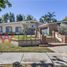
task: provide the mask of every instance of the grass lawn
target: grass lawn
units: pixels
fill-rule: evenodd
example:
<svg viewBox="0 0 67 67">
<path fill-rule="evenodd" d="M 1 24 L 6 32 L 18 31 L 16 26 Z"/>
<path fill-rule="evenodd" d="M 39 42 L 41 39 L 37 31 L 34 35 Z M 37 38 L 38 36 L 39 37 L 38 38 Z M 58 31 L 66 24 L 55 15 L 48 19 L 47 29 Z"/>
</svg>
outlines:
<svg viewBox="0 0 67 67">
<path fill-rule="evenodd" d="M 20 47 L 16 46 L 15 46 L 11 44 L 9 42 L 5 42 L 1 44 L 0 45 L 0 52 L 54 52 L 46 47 L 22 47 L 18 46 Z"/>
<path fill-rule="evenodd" d="M 12 37 L 18 40 L 28 40 L 36 38 L 35 37 L 35 35 L 15 35 Z"/>
</svg>

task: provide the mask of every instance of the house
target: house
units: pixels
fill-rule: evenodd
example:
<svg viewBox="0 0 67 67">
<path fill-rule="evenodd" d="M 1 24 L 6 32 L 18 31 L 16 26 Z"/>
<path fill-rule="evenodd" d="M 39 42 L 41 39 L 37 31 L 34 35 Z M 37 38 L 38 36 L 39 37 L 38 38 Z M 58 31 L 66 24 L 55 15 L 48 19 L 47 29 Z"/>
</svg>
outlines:
<svg viewBox="0 0 67 67">
<path fill-rule="evenodd" d="M 65 44 L 66 42 L 67 44 L 67 21 L 60 21 L 60 25 L 58 25 L 57 30 L 58 31 L 53 31 L 53 37 L 55 38 L 60 42 Z"/>
<path fill-rule="evenodd" d="M 28 32 L 32 33 L 30 32 L 32 29 L 33 33 L 36 28 L 38 23 L 37 21 L 31 21 L 33 20 L 29 21 L 25 21 L 15 22 L 4 23 L 0 23 L 0 34 L 3 34 L 8 33 L 8 34 L 12 33 L 19 34 L 23 34 L 25 30 L 27 34 L 27 32 Z"/>
<path fill-rule="evenodd" d="M 58 32 L 64 35 L 67 35 L 67 21 L 60 21 L 61 23 L 58 28 Z"/>
<path fill-rule="evenodd" d="M 55 30 L 57 30 L 58 24 L 56 23 L 48 23 L 40 25 L 38 27 L 40 30 L 42 34 L 47 35 L 52 35 L 52 31 Z"/>
</svg>

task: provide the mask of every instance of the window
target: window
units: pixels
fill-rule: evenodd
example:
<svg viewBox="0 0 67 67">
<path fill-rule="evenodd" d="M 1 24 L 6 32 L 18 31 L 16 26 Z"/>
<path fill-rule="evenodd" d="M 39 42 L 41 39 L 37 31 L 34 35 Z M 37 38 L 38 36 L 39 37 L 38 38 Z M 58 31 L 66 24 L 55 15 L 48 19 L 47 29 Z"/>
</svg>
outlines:
<svg viewBox="0 0 67 67">
<path fill-rule="evenodd" d="M 34 27 L 33 24 L 32 27 Z"/>
<path fill-rule="evenodd" d="M 12 27 L 8 26 L 6 28 L 6 32 L 8 33 L 12 32 Z"/>
<path fill-rule="evenodd" d="M 0 26 L 0 34 L 2 31 L 2 26 Z"/>
<path fill-rule="evenodd" d="M 21 27 L 16 27 L 15 30 L 16 33 L 21 33 Z"/>
</svg>

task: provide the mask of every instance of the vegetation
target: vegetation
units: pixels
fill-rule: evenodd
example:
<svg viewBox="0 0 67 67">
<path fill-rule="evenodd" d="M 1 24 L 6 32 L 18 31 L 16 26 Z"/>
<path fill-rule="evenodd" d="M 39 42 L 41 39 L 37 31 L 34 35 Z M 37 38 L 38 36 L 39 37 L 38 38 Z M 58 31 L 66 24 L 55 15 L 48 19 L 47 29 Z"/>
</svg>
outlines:
<svg viewBox="0 0 67 67">
<path fill-rule="evenodd" d="M 12 39 L 17 40 L 30 40 L 35 38 L 35 35 L 14 35 Z"/>
<path fill-rule="evenodd" d="M 16 21 L 21 21 L 25 20 L 25 16 L 20 14 L 16 16 Z"/>
<path fill-rule="evenodd" d="M 9 22 L 7 21 L 12 22 L 14 22 L 15 20 L 16 19 L 16 21 L 17 21 L 30 20 L 36 20 L 35 17 L 34 19 L 32 15 L 27 15 L 27 17 L 23 15 L 20 14 L 16 16 L 16 18 L 15 17 L 13 13 L 9 12 L 11 13 L 7 13 L 3 15 L 0 19 L 0 23 L 5 22 Z M 55 19 L 55 15 L 56 16 L 54 12 L 48 12 L 48 13 L 42 16 L 40 16 L 42 17 L 38 20 L 43 23 L 46 22 L 51 23 L 52 22 L 56 22 L 58 20 Z M 10 7 L 13 5 L 8 1 L 10 0 L 0 0 L 0 12 L 3 8 L 4 10 L 7 6 Z M 63 21 L 67 21 L 67 17 L 66 16 L 63 20 Z"/>
<path fill-rule="evenodd" d="M 0 16 L 0 23 L 2 23 L 2 18 Z"/>
<path fill-rule="evenodd" d="M 8 4 L 8 7 L 11 7 L 12 6 L 10 2 L 7 0 L 0 0 L 0 12 L 3 8 L 4 10 Z"/>
<path fill-rule="evenodd" d="M 14 14 L 10 12 L 9 14 L 7 13 L 2 16 L 2 21 L 6 23 L 9 22 L 15 22 L 15 18 Z"/>
<path fill-rule="evenodd" d="M 63 20 L 63 21 L 67 21 L 67 15 Z"/>
<path fill-rule="evenodd" d="M 54 12 L 50 13 L 52 12 L 49 12 L 40 18 L 40 22 L 44 23 L 45 22 L 52 23 L 50 22 L 55 22 L 58 21 L 54 18 L 55 16 Z"/>
<path fill-rule="evenodd" d="M 9 17 L 8 13 L 4 14 L 2 17 L 2 21 L 6 23 L 7 22 L 8 22 Z"/>
<path fill-rule="evenodd" d="M 36 19 L 32 17 L 34 16 L 28 15 L 27 17 L 23 15 L 20 14 L 16 16 L 16 19 L 14 14 L 10 12 L 11 13 L 7 13 L 3 15 L 0 19 L 2 19 L 0 21 L 1 23 L 1 21 L 6 23 L 9 22 L 15 22 L 15 18 L 18 23 L 18 21 L 22 21 L 26 20 L 27 21 L 32 20 L 36 20 Z"/>
<path fill-rule="evenodd" d="M 58 30 L 60 34 L 67 35 L 67 25 L 65 25 L 61 24 Z"/>
<path fill-rule="evenodd" d="M 10 12 L 9 17 L 9 21 L 11 22 L 15 22 L 15 18 L 14 14 Z"/>
<path fill-rule="evenodd" d="M 26 18 L 26 20 L 33 20 L 33 16 L 32 15 L 28 15 Z"/>
<path fill-rule="evenodd" d="M 25 47 L 15 46 L 12 44 L 11 44 L 7 41 L 3 42 L 5 43 L 0 43 L 0 52 L 54 52 L 46 47 Z"/>
</svg>

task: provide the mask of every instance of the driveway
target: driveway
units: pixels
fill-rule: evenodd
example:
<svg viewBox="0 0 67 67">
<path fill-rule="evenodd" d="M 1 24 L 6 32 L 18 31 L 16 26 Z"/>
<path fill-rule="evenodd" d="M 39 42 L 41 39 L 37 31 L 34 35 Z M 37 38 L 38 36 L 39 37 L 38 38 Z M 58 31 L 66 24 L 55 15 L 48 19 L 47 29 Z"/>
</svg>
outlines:
<svg viewBox="0 0 67 67">
<path fill-rule="evenodd" d="M 67 46 L 57 46 L 53 47 L 47 47 L 50 49 L 54 51 L 54 52 L 63 53 L 67 53 Z"/>
</svg>

